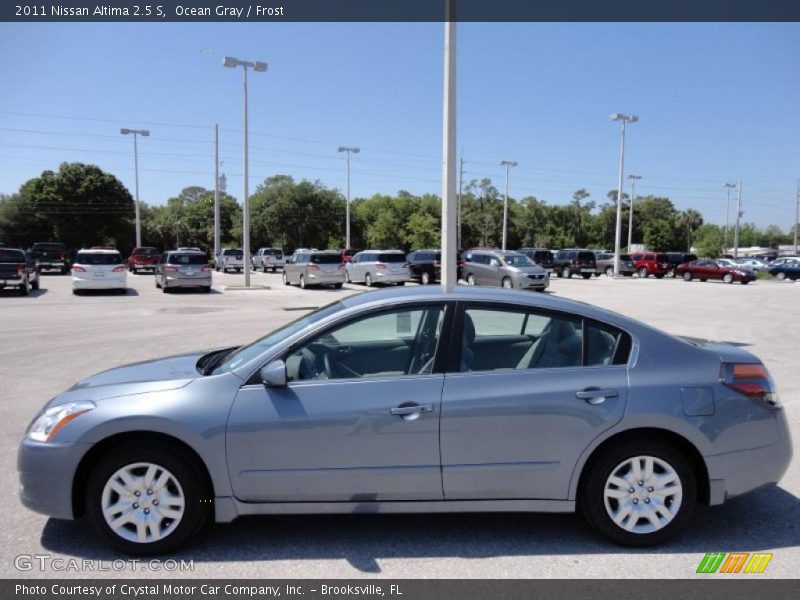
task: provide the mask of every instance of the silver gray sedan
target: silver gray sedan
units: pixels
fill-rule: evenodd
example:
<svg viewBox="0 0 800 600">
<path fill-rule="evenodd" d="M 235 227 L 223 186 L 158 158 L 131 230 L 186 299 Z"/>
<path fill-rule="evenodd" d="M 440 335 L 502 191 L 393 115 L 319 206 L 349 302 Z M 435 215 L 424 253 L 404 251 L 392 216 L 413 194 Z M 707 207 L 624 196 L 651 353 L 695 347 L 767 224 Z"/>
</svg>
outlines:
<svg viewBox="0 0 800 600">
<path fill-rule="evenodd" d="M 46 404 L 25 432 L 18 457 L 21 502 L 33 510 L 61 519 L 84 518 L 108 544 L 125 552 L 142 555 L 168 552 L 186 543 L 210 521 L 225 522 L 253 514 L 499 511 L 581 512 L 595 529 L 617 544 L 645 546 L 664 542 L 688 523 L 697 503 L 713 504 L 780 481 L 793 455 L 786 417 L 767 370 L 758 358 L 736 346 L 686 341 L 611 312 L 564 299 L 510 290 L 462 287 L 450 293 L 426 286 L 366 293 L 344 298 L 278 329 L 249 345 L 160 359 L 116 368 L 84 379 Z"/>
</svg>

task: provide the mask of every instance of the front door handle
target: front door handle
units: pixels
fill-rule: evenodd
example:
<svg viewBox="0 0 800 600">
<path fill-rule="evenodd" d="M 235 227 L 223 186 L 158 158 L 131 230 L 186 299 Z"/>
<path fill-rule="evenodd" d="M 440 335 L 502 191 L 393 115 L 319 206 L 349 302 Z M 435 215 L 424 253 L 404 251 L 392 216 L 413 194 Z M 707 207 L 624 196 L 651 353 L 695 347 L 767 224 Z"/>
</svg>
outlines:
<svg viewBox="0 0 800 600">
<path fill-rule="evenodd" d="M 608 398 L 615 398 L 619 396 L 618 390 L 602 389 L 587 389 L 582 391 L 576 392 L 576 398 L 584 400 L 590 404 L 595 405 L 603 403 Z"/>
<path fill-rule="evenodd" d="M 417 418 L 419 414 L 433 412 L 433 404 L 424 404 L 420 405 L 416 404 L 409 404 L 389 409 L 391 415 L 400 416 L 408 420 Z"/>
</svg>

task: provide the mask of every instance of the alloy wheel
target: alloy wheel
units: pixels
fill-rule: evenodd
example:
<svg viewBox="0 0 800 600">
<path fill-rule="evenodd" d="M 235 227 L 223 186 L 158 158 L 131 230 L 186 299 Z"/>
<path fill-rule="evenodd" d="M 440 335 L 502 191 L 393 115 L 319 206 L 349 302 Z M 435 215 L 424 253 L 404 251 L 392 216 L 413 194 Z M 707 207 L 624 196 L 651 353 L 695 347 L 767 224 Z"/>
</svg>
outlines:
<svg viewBox="0 0 800 600">
<path fill-rule="evenodd" d="M 475 278 L 473 274 L 469 274 L 467 277 L 467 284 L 470 286 L 474 286 L 476 285 Z"/>
</svg>

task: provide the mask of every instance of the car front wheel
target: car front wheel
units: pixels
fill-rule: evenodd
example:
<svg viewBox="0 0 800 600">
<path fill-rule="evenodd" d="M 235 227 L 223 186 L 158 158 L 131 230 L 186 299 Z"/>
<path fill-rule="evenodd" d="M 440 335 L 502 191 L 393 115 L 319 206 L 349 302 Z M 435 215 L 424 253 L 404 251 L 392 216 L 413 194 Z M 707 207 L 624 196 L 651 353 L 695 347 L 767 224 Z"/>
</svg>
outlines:
<svg viewBox="0 0 800 600">
<path fill-rule="evenodd" d="M 688 271 L 687 271 L 683 273 L 683 279 L 688 282 L 692 280 L 692 273 Z"/>
<path fill-rule="evenodd" d="M 570 269 L 568 267 L 564 267 L 561 272 L 561 277 L 564 278 L 570 278 L 572 274 Z"/>
<path fill-rule="evenodd" d="M 644 267 L 643 267 L 638 270 L 638 275 L 640 278 L 644 278 L 646 279 L 649 275 L 649 271 Z"/>
<path fill-rule="evenodd" d="M 502 280 L 502 284 L 501 284 L 504 289 L 512 289 L 513 287 L 513 283 L 510 277 L 504 277 Z"/>
<path fill-rule="evenodd" d="M 732 275 L 733 274 L 728 273 L 723 276 L 723 282 L 727 284 L 732 284 L 734 279 Z"/>
<path fill-rule="evenodd" d="M 696 484 L 693 470 L 687 458 L 671 444 L 657 440 L 636 439 L 607 449 L 587 466 L 587 475 L 579 491 L 579 509 L 594 528 L 617 544 L 637 547 L 650 546 L 664 542 L 678 532 L 687 522 L 696 504 Z"/>
<path fill-rule="evenodd" d="M 187 542 L 199 532 L 209 519 L 213 494 L 201 469 L 184 450 L 154 442 L 125 444 L 100 459 L 91 472 L 85 494 L 85 505 L 88 518 L 95 531 L 114 548 L 126 553 L 138 555 L 154 555 L 172 551 Z"/>
<path fill-rule="evenodd" d="M 428 285 L 430 282 L 431 276 L 430 278 L 430 273 L 426 271 L 423 271 L 421 275 L 421 284 L 424 285 Z"/>
<path fill-rule="evenodd" d="M 468 285 L 471 286 L 475 286 L 476 284 L 475 278 L 473 274 L 468 274 L 466 280 Z"/>
</svg>

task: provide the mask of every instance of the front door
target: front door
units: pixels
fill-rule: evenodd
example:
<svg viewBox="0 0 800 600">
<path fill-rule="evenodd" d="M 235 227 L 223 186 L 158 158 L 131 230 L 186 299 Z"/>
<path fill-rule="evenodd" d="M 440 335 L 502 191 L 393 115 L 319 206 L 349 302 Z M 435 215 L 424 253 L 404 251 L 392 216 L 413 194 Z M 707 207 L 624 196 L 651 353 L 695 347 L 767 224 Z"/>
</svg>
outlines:
<svg viewBox="0 0 800 600">
<path fill-rule="evenodd" d="M 622 332 L 568 315 L 489 305 L 468 305 L 463 313 L 463 338 L 460 372 L 447 374 L 443 393 L 441 435 L 443 486 L 445 499 L 566 499 L 573 471 L 580 455 L 599 434 L 619 421 L 623 415 L 627 396 L 626 364 L 627 356 L 616 356 Z"/>
<path fill-rule="evenodd" d="M 236 498 L 249 502 L 434 500 L 442 498 L 439 444 L 439 420 L 443 375 L 432 373 L 444 311 L 443 304 L 394 308 L 339 325 L 301 344 L 285 356 L 288 384 L 281 388 L 266 388 L 261 384 L 243 386 L 238 393 L 228 422 L 228 463 Z"/>
</svg>

